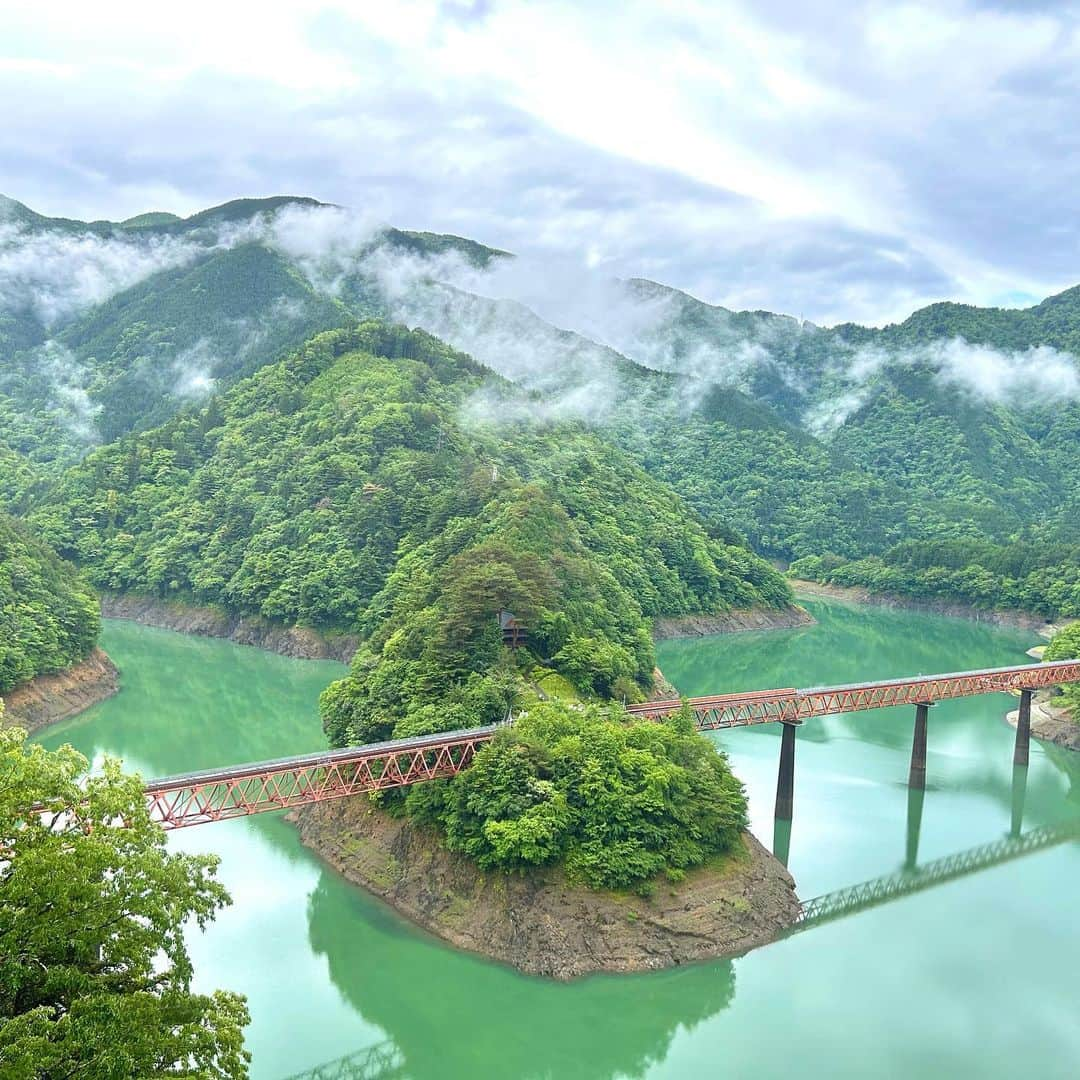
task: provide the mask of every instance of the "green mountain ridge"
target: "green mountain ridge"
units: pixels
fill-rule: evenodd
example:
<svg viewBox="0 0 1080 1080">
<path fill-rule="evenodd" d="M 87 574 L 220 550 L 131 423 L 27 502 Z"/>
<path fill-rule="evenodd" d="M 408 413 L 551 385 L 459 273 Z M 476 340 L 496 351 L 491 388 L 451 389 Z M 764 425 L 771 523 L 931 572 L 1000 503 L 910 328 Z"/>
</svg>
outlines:
<svg viewBox="0 0 1080 1080">
<path fill-rule="evenodd" d="M 598 338 L 554 325 L 517 300 L 488 298 L 440 277 L 448 253 L 480 273 L 512 255 L 464 238 L 386 228 L 376 231 L 343 261 L 315 267 L 257 240 L 214 251 L 213 232 L 293 208 L 316 213 L 327 204 L 285 196 L 229 202 L 187 218 L 134 229 L 139 237 L 184 232 L 209 248 L 184 267 L 162 270 L 52 331 L 53 341 L 70 351 L 75 383 L 56 387 L 57 359 L 40 360 L 42 333 L 0 309 L 0 445 L 30 459 L 0 491 L 9 506 L 26 506 L 29 486 L 47 483 L 87 451 L 87 439 L 106 442 L 166 421 L 199 393 L 217 392 L 285 355 L 313 333 L 372 317 L 402 321 L 431 331 L 532 392 L 503 405 L 502 422 L 515 428 L 562 418 L 584 423 L 686 497 L 716 536 L 745 536 L 758 551 L 776 559 L 885 557 L 902 542 L 1068 543 L 1076 531 L 1069 514 L 1080 498 L 1075 459 L 1080 429 L 1080 403 L 1021 394 L 995 401 L 943 376 L 933 350 L 958 340 L 998 350 L 1011 363 L 1048 363 L 1040 345 L 1069 354 L 1080 334 L 1080 286 L 1025 309 L 982 309 L 950 303 L 932 305 L 889 327 L 825 327 L 768 312 L 734 312 L 644 278 L 618 283 L 614 313 L 594 312 Z M 868 354 L 874 358 L 863 375 L 852 377 L 852 362 Z M 466 404 L 482 413 L 493 404 L 473 398 Z M 22 208 L 41 227 L 63 219 L 47 219 Z M 389 287 L 380 275 L 409 270 Z M 618 317 L 624 302 L 635 317 L 624 324 Z M 196 378 L 185 384 L 185 355 Z"/>
</svg>

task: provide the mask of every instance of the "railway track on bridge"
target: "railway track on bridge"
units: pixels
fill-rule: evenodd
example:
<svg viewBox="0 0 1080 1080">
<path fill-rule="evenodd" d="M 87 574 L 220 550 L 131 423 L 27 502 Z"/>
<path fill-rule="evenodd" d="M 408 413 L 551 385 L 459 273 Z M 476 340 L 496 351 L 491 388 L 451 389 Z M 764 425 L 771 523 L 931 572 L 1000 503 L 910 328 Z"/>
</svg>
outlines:
<svg viewBox="0 0 1080 1080">
<path fill-rule="evenodd" d="M 168 829 L 197 825 L 453 776 L 469 766 L 478 750 L 495 736 L 502 724 L 207 770 L 151 780 L 144 786 L 151 817 Z M 778 798 L 778 814 L 790 813 L 790 790 L 794 748 L 794 726 L 814 717 L 906 705 L 919 706 L 925 727 L 925 707 L 940 701 L 987 693 L 1018 691 L 1026 695 L 1039 688 L 1080 681 L 1080 659 L 829 687 L 776 689 L 687 699 L 699 729 L 708 730 L 769 723 L 786 725 L 781 762 L 781 785 L 788 785 L 785 803 Z M 628 706 L 630 715 L 658 720 L 681 711 L 681 701 L 654 701 Z"/>
</svg>

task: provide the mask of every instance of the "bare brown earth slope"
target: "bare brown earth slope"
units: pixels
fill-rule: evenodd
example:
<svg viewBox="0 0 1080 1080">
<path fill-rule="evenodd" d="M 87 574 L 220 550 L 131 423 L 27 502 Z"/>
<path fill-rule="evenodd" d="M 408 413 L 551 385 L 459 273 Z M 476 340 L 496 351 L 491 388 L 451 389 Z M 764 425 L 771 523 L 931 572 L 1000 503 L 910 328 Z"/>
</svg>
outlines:
<svg viewBox="0 0 1080 1080">
<path fill-rule="evenodd" d="M 32 732 L 52 723 L 72 716 L 116 693 L 119 687 L 117 669 L 107 655 L 98 647 L 83 661 L 64 671 L 39 676 L 14 688 L 3 696 L 5 707 L 2 723 L 6 726 L 18 726 Z"/>
<path fill-rule="evenodd" d="M 677 885 L 660 876 L 649 899 L 630 893 L 600 892 L 568 883 L 562 869 L 547 866 L 524 873 L 484 872 L 466 857 L 446 851 L 435 831 L 389 815 L 359 797 L 312 805 L 293 814 L 302 841 L 352 881 L 387 901 L 398 913 L 451 944 L 509 964 L 528 974 L 570 979 L 595 972 L 633 972 L 737 955 L 775 938 L 797 918 L 800 908 L 791 875 L 749 832 L 743 834 L 742 849 L 724 861 L 692 871 Z"/>
</svg>

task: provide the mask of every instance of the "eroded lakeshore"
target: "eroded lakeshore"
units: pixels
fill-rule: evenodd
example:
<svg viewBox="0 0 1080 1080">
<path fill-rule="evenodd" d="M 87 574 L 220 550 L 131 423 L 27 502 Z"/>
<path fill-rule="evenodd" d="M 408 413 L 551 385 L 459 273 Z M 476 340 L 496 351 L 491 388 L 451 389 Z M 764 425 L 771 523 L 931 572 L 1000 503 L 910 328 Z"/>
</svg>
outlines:
<svg viewBox="0 0 1080 1080">
<path fill-rule="evenodd" d="M 985 609 L 958 602 L 930 599 L 917 599 L 894 594 L 876 593 L 862 587 L 836 585 L 800 579 L 789 579 L 797 599 L 822 599 L 844 603 L 965 619 L 973 622 L 1032 631 L 1045 639 L 1050 639 L 1059 627 L 1072 620 L 1055 622 L 1037 613 L 1008 609 Z"/>
<path fill-rule="evenodd" d="M 469 858 L 447 851 L 436 832 L 376 810 L 364 799 L 319 803 L 288 815 L 297 825 L 300 840 L 351 881 L 387 902 L 396 912 L 446 943 L 508 964 L 526 974 L 565 980 L 600 972 L 623 973 L 661 969 L 687 963 L 740 955 L 775 938 L 798 918 L 800 906 L 791 874 L 748 832 L 743 833 L 741 849 L 721 861 L 691 871 L 677 885 L 660 876 L 648 897 L 628 892 L 598 891 L 569 883 L 560 867 L 543 867 L 523 873 L 480 871 Z"/>
<path fill-rule="evenodd" d="M 198 636 L 219 638 L 238 644 L 256 647 L 288 657 L 316 660 L 330 659 L 348 664 L 360 642 L 357 636 L 348 634 L 328 634 L 306 627 L 289 626 L 260 617 L 231 614 L 219 609 L 135 594 L 107 594 L 101 596 L 102 617 L 132 620 L 140 624 Z"/>
<path fill-rule="evenodd" d="M 100 648 L 95 648 L 85 660 L 65 670 L 38 676 L 34 679 L 17 686 L 3 695 L 4 713 L 0 723 L 6 726 L 19 726 L 30 732 L 36 732 L 50 725 L 75 716 L 117 693 L 119 689 L 119 672 L 107 654 Z"/>
</svg>

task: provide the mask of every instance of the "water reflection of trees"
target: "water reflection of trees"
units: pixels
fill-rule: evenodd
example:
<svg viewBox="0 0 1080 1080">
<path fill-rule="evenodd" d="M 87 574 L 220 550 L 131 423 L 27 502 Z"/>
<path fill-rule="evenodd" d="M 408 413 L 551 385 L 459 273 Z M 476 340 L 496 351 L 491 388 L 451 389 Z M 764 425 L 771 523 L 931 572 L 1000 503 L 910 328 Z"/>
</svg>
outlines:
<svg viewBox="0 0 1080 1080">
<path fill-rule="evenodd" d="M 636 976 L 599 976 L 567 984 L 524 977 L 506 968 L 450 949 L 432 949 L 430 941 L 404 929 L 390 911 L 372 918 L 371 901 L 359 897 L 332 878 L 324 877 L 309 900 L 309 940 L 314 951 L 326 956 L 330 976 L 344 997 L 369 1021 L 387 1030 L 405 1060 L 402 1074 L 417 1080 L 496 1076 L 510 1080 L 550 1077 L 587 1080 L 618 1076 L 639 1077 L 666 1057 L 677 1030 L 689 1029 L 726 1008 L 734 998 L 735 978 L 732 962 L 725 961 Z"/>
</svg>

